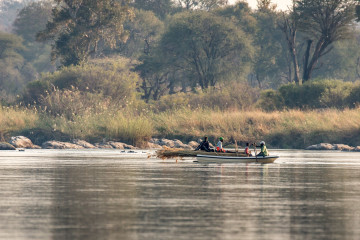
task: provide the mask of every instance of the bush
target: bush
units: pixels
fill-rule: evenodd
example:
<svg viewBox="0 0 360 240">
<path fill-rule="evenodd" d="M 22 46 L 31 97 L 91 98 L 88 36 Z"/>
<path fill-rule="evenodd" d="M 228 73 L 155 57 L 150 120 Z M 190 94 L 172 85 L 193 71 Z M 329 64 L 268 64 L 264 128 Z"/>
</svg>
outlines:
<svg viewBox="0 0 360 240">
<path fill-rule="evenodd" d="M 279 110 L 284 108 L 284 103 L 283 99 L 279 93 L 278 91 L 272 90 L 264 90 L 266 91 L 262 91 L 260 97 L 258 104 L 259 107 L 264 110 L 269 112 L 272 111 Z"/>
<path fill-rule="evenodd" d="M 227 86 L 223 87 L 220 89 L 209 89 L 205 91 L 198 93 L 179 93 L 162 97 L 159 101 L 152 103 L 152 108 L 160 112 L 169 110 L 173 110 L 185 108 L 195 109 L 199 108 L 218 109 L 224 110 L 227 109 L 238 109 L 247 110 L 253 108 L 254 104 L 255 104 L 259 94 L 257 89 L 252 88 L 246 84 L 242 83 L 231 83 Z"/>
<path fill-rule="evenodd" d="M 136 108 L 139 103 L 137 99 L 136 86 L 139 80 L 138 74 L 130 71 L 131 66 L 129 60 L 122 58 L 110 59 L 94 60 L 87 64 L 76 66 L 65 67 L 58 71 L 44 75 L 41 79 L 31 83 L 28 85 L 23 97 L 23 101 L 28 104 L 36 103 L 40 107 L 53 115 L 64 115 L 70 120 L 74 114 L 81 114 L 85 111 L 92 109 L 96 112 L 103 108 L 109 108 L 111 104 L 113 109 L 120 109 L 130 105 Z"/>
<path fill-rule="evenodd" d="M 43 110 L 54 116 L 63 116 L 71 120 L 77 115 L 82 115 L 88 113 L 98 113 L 102 112 L 110 107 L 111 103 L 111 98 L 105 98 L 99 94 L 86 92 L 82 92 L 74 88 L 69 90 L 67 89 L 62 90 L 56 89 L 39 99 L 39 103 Z"/>
<path fill-rule="evenodd" d="M 330 108 L 340 108 L 353 107 L 360 99 L 358 94 L 355 89 L 359 86 L 358 85 L 350 82 L 344 82 L 337 80 L 321 80 L 309 82 L 299 86 L 293 84 L 289 84 L 281 86 L 278 91 L 268 90 L 262 92 L 259 102 L 259 106 L 265 111 L 281 110 L 285 108 L 292 109 L 307 109 Z"/>
<path fill-rule="evenodd" d="M 359 107 L 360 103 L 360 85 L 358 84 L 353 88 L 352 88 L 349 95 L 347 99 L 347 103 L 350 108 Z"/>
</svg>

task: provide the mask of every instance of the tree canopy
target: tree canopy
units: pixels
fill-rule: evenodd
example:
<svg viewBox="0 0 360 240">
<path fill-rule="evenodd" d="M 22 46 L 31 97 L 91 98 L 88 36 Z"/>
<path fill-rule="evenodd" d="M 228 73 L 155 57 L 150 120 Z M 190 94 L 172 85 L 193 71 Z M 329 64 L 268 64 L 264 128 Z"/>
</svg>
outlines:
<svg viewBox="0 0 360 240">
<path fill-rule="evenodd" d="M 38 40 L 54 40 L 52 55 L 53 59 L 60 58 L 63 65 L 68 66 L 73 64 L 76 65 L 87 60 L 88 57 L 101 55 L 103 46 L 115 47 L 118 41 L 126 41 L 128 35 L 123 26 L 124 21 L 133 17 L 133 13 L 129 6 L 129 0 L 87 0 L 83 1 L 79 0 L 56 0 L 57 5 L 52 12 L 52 20 L 48 22 L 46 29 L 38 34 Z"/>
<path fill-rule="evenodd" d="M 158 62 L 153 59 L 162 59 L 164 66 L 171 66 L 176 71 L 180 71 L 185 72 L 185 78 L 193 80 L 189 82 L 192 87 L 200 86 L 203 90 L 215 86 L 219 81 L 227 79 L 228 76 L 235 71 L 238 73 L 244 70 L 244 66 L 252 56 L 252 47 L 250 41 L 241 29 L 237 28 L 233 23 L 225 21 L 226 20 L 211 13 L 204 12 L 192 13 L 187 12 L 176 15 L 173 19 L 161 39 L 158 46 L 158 54 L 162 54 L 160 58 L 156 56 L 146 60 L 152 62 Z M 180 81 L 184 81 L 184 76 L 182 73 Z"/>
</svg>

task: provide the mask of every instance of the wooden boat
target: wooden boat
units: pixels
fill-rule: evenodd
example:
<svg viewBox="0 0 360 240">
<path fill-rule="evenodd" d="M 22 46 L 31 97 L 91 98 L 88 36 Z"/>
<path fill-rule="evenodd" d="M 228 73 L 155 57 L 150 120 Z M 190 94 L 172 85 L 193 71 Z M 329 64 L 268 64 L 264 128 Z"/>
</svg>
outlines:
<svg viewBox="0 0 360 240">
<path fill-rule="evenodd" d="M 186 157 L 197 157 L 198 154 L 203 155 L 209 155 L 226 156 L 230 157 L 233 156 L 244 157 L 246 156 L 245 153 L 239 152 L 238 153 L 234 152 L 219 153 L 202 151 L 187 150 L 181 149 L 175 149 L 166 148 L 166 149 L 156 151 L 157 157 L 164 159 L 169 158 L 174 158 L 181 157 L 179 158 Z"/>
<path fill-rule="evenodd" d="M 197 154 L 197 158 L 198 162 L 205 163 L 272 163 L 279 157 L 277 156 L 255 157 L 255 156 L 246 157 L 248 156 L 228 156 L 214 155 L 214 153 L 211 155 Z"/>
</svg>

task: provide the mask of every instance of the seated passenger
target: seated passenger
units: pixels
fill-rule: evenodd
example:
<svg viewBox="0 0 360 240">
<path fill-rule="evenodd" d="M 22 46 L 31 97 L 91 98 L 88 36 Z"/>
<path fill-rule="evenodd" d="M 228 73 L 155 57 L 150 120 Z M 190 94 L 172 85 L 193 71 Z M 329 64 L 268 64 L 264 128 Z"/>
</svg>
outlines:
<svg viewBox="0 0 360 240">
<path fill-rule="evenodd" d="M 249 149 L 249 143 L 246 143 L 245 152 L 245 153 L 248 157 L 251 156 L 252 156 L 251 151 Z"/>
<path fill-rule="evenodd" d="M 204 137 L 204 139 L 200 144 L 195 150 L 195 151 L 202 150 L 208 152 L 214 151 L 214 150 L 210 148 L 210 145 L 208 141 L 208 137 Z"/>
<path fill-rule="evenodd" d="M 226 152 L 226 150 L 224 150 L 222 144 L 224 139 L 222 138 L 224 137 L 220 137 L 219 140 L 218 144 L 217 142 L 216 152 Z"/>
<path fill-rule="evenodd" d="M 263 141 L 261 141 L 260 144 L 261 145 L 256 147 L 261 147 L 260 153 L 256 156 L 262 156 L 264 157 L 269 155 L 269 154 L 265 145 L 265 142 Z"/>
</svg>

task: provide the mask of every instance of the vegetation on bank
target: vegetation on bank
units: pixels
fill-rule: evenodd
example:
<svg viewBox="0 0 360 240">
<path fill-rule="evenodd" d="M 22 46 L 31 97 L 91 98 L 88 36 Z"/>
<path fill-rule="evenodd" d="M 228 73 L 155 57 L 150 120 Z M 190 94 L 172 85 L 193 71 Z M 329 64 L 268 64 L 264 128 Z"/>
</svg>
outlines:
<svg viewBox="0 0 360 240">
<path fill-rule="evenodd" d="M 266 140 L 271 147 L 300 148 L 318 142 L 345 143 L 358 146 L 360 90 L 359 29 L 355 25 L 358 3 L 352 0 L 328 1 L 296 0 L 292 9 L 287 12 L 279 12 L 270 0 L 258 0 L 258 9 L 252 10 L 245 1 L 240 1 L 233 5 L 227 5 L 225 0 L 160 0 L 156 1 L 140 0 L 115 1 L 111 0 L 85 1 L 43 0 L 27 4 L 19 11 L 13 24 L 11 33 L 0 32 L 0 41 L 3 47 L 0 56 L 0 101 L 3 106 L 0 113 L 0 136 L 4 138 L 14 135 L 25 135 L 38 145 L 47 140 L 69 140 L 75 138 L 96 142 L 104 139 L 121 141 L 141 147 L 152 137 L 177 138 L 183 140 L 195 140 L 206 135 L 214 142 L 221 135 L 231 142 L 240 142 Z M 0 6 L 0 16 L 5 14 L 13 1 L 5 0 Z"/>
<path fill-rule="evenodd" d="M 214 144 L 219 136 L 225 137 L 225 142 L 233 143 L 236 139 L 242 146 L 246 142 L 265 140 L 270 147 L 283 148 L 303 148 L 310 145 L 322 142 L 337 143 L 342 143 L 354 146 L 360 145 L 360 109 L 354 109 L 338 110 L 334 109 L 302 111 L 298 110 L 291 110 L 268 112 L 257 110 L 242 111 L 238 110 L 183 109 L 158 113 L 151 113 L 130 115 L 121 111 L 85 114 L 70 120 L 64 117 L 56 117 L 28 110 L 2 107 L 0 131 L 6 137 L 18 134 L 24 134 L 38 144 L 50 139 L 67 140 L 78 138 L 94 142 L 100 142 L 103 138 L 125 142 L 141 147 L 152 137 L 176 138 L 185 141 L 196 140 L 206 135 Z"/>
</svg>

